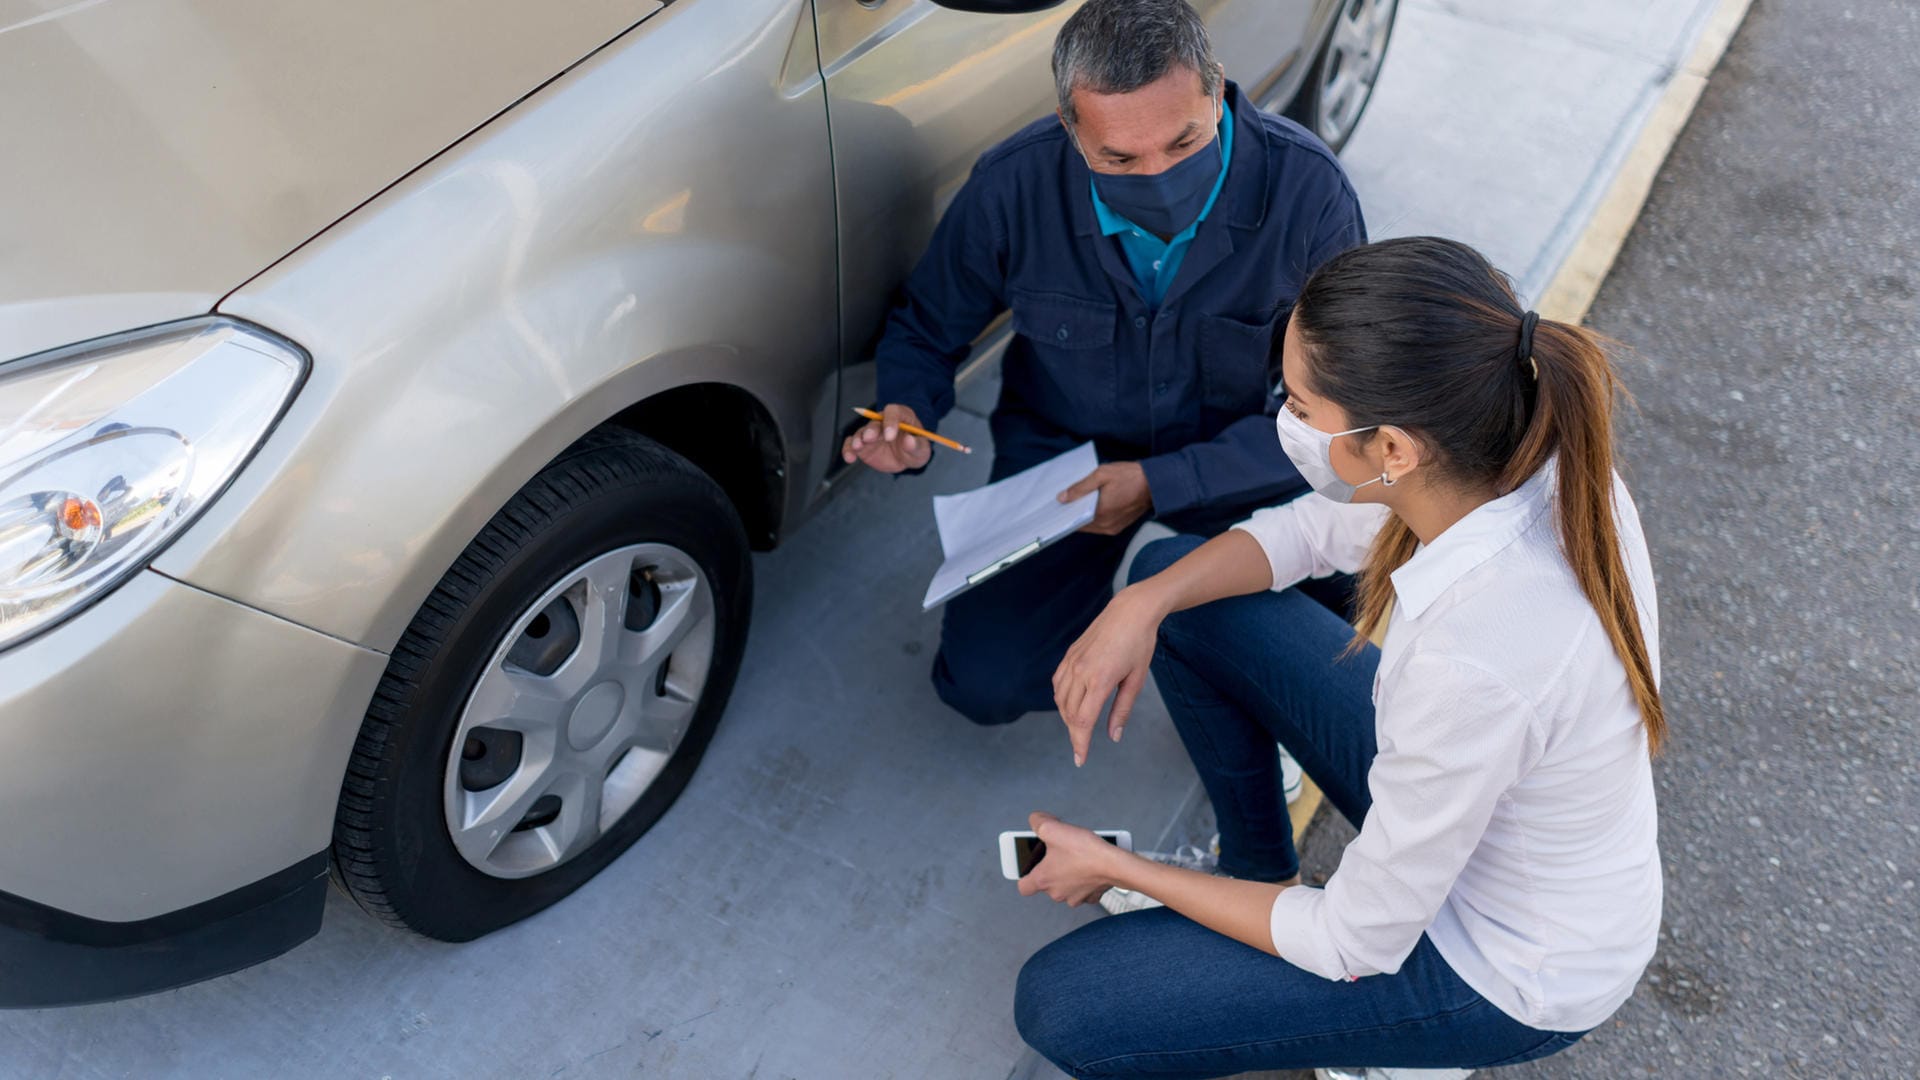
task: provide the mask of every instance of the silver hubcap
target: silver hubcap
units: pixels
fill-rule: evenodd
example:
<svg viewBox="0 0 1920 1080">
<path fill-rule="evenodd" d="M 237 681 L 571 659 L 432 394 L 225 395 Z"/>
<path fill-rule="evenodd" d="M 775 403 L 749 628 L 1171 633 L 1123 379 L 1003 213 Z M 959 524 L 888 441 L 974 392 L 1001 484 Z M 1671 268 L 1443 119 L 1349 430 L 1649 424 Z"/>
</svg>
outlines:
<svg viewBox="0 0 1920 1080">
<path fill-rule="evenodd" d="M 1330 41 L 1318 97 L 1317 130 L 1326 141 L 1336 145 L 1350 133 L 1366 103 L 1383 64 L 1384 54 L 1396 7 L 1396 0 L 1346 0 L 1338 17 Z"/>
<path fill-rule="evenodd" d="M 517 879 L 547 871 L 584 851 L 634 807 L 670 761 L 691 723 L 711 667 L 715 638 L 714 607 L 709 582 L 689 555 L 665 544 L 638 544 L 601 555 L 564 576 L 517 618 L 475 685 L 462 714 L 445 771 L 445 815 L 454 846 L 472 866 L 494 876 Z"/>
</svg>

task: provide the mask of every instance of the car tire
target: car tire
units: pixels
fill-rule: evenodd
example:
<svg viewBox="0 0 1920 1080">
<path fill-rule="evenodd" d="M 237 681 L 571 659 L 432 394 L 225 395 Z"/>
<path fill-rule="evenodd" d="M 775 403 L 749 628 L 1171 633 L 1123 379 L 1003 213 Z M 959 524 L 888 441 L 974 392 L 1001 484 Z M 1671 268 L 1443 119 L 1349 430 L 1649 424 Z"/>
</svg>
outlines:
<svg viewBox="0 0 1920 1080">
<path fill-rule="evenodd" d="M 384 922 L 444 941 L 468 941 L 543 910 L 587 882 L 656 823 L 688 784 L 725 708 L 744 648 L 751 608 L 752 568 L 744 527 L 724 492 L 693 464 L 655 442 L 620 428 L 593 431 L 538 473 L 492 518 L 444 575 L 397 643 L 363 722 L 341 787 L 331 858 L 333 878 L 361 907 Z M 522 817 L 466 829 L 468 806 L 494 809 L 482 796 L 524 798 L 544 778 L 554 786 Z M 491 720 L 492 686 L 537 686 L 540 720 Z M 634 659 L 648 640 L 667 651 L 650 670 Z M 701 664 L 698 688 L 670 686 L 693 666 L 688 654 Z M 594 788 L 597 755 L 620 754 Z M 608 583 L 623 565 L 630 567 L 621 598 Z M 534 715 L 535 706 L 501 706 L 501 715 Z M 577 699 L 548 700 L 571 686 Z M 631 800 L 603 826 L 609 807 Z"/>
<path fill-rule="evenodd" d="M 1336 154 L 1344 149 L 1369 103 L 1390 42 L 1397 13 L 1397 0 L 1343 0 L 1304 82 L 1284 113 L 1319 136 Z"/>
</svg>

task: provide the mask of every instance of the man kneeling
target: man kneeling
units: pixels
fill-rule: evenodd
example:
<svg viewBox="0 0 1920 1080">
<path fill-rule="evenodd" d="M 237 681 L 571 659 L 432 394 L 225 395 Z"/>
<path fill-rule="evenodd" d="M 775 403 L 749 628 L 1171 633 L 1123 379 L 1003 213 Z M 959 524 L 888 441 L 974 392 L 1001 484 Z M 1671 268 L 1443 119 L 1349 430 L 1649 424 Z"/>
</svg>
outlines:
<svg viewBox="0 0 1920 1080">
<path fill-rule="evenodd" d="M 947 604 L 932 678 L 941 699 L 978 724 L 1002 724 L 1053 705 L 1051 677 L 1067 648 L 1099 614 L 1132 534 L 1149 517 L 1188 533 L 1212 535 L 1257 508 L 1283 502 L 1308 489 L 1273 439 L 1274 378 L 1268 350 L 1307 276 L 1329 257 L 1366 240 L 1358 199 L 1333 154 L 1305 128 L 1258 110 L 1215 62 L 1204 24 L 1185 0 L 1089 0 L 1061 29 L 1052 55 L 1060 110 L 985 153 L 945 214 L 876 347 L 882 418 L 846 439 L 843 457 L 891 474 L 923 467 L 932 452 L 926 441 L 900 432 L 902 422 L 930 428 L 954 405 L 954 375 L 979 333 L 1009 309 L 1014 336 L 1004 358 L 1002 396 L 991 418 L 996 481 L 1091 439 L 1103 463 L 1062 497 L 1098 492 L 1097 516 L 1083 531 L 1018 564 Z"/>
</svg>

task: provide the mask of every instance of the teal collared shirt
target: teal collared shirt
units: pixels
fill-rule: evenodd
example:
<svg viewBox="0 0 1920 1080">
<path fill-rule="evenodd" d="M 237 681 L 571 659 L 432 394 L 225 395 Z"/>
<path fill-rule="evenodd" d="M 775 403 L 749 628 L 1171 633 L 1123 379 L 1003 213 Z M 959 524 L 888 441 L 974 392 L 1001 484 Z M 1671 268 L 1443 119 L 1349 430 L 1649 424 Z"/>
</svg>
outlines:
<svg viewBox="0 0 1920 1080">
<path fill-rule="evenodd" d="M 1143 296 L 1156 309 L 1174 280 L 1201 222 L 1205 220 L 1225 185 L 1227 172 L 1232 160 L 1233 116 L 1223 100 L 1217 139 L 1223 160 L 1223 166 L 1213 189 L 1195 221 L 1180 233 L 1165 241 L 1113 210 L 1100 199 L 1097 186 L 1093 185 L 1092 202 L 1095 216 L 1104 235 L 1117 237 Z"/>
</svg>

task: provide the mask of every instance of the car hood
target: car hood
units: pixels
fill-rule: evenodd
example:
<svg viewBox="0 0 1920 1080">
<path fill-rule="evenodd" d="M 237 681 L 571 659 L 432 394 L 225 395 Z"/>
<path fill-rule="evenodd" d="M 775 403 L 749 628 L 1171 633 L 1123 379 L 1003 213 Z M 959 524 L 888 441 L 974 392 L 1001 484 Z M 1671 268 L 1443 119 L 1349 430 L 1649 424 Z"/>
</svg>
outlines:
<svg viewBox="0 0 1920 1080">
<path fill-rule="evenodd" d="M 506 0 L 0 0 L 0 361 L 89 337 L 209 311 L 219 298 L 523 96 L 663 6 L 662 0 L 577 0 L 555 5 Z"/>
</svg>

